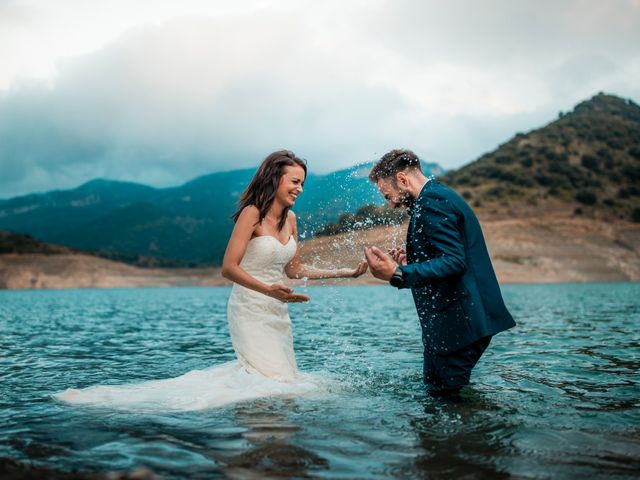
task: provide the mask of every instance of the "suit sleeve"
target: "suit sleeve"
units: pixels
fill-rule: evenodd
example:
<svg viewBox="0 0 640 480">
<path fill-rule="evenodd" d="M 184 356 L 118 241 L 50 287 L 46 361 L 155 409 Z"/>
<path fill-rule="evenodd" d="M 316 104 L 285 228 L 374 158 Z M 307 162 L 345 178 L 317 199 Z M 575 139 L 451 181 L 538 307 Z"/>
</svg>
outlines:
<svg viewBox="0 0 640 480">
<path fill-rule="evenodd" d="M 400 268 L 403 273 L 403 283 L 400 288 L 408 288 L 421 286 L 438 280 L 462 275 L 466 270 L 466 257 L 462 234 L 457 219 L 456 211 L 451 203 L 445 199 L 439 198 L 433 198 L 421 205 L 421 210 L 415 224 L 416 229 L 423 229 L 432 246 L 437 252 L 435 258 L 422 262 L 409 264 Z"/>
</svg>

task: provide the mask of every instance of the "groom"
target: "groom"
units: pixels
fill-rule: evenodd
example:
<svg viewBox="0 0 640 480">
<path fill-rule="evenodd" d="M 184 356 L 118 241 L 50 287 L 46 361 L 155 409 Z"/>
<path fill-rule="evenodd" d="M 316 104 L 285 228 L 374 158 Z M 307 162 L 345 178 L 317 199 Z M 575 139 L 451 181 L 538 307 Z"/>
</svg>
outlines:
<svg viewBox="0 0 640 480">
<path fill-rule="evenodd" d="M 393 249 L 388 255 L 377 247 L 365 248 L 365 254 L 372 274 L 398 288 L 411 288 L 421 327 L 424 350 L 424 380 L 432 395 L 450 395 L 469 383 L 471 371 L 489 344 L 492 336 L 515 325 L 513 318 L 505 307 L 478 220 L 469 205 L 456 193 L 433 178 L 428 178 L 423 174 L 418 157 L 410 150 L 392 150 L 381 158 L 371 170 L 369 178 L 393 208 L 405 207 L 409 210 L 410 218 L 405 249 Z"/>
</svg>

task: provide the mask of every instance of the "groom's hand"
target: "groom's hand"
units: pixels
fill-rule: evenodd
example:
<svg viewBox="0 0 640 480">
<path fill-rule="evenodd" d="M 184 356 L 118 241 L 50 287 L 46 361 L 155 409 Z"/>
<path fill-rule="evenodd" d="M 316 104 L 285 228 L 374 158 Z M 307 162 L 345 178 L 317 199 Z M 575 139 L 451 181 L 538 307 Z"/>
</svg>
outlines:
<svg viewBox="0 0 640 480">
<path fill-rule="evenodd" d="M 397 264 L 403 266 L 403 265 L 407 265 L 407 256 L 406 251 L 404 248 L 398 247 L 392 249 L 388 251 L 388 253 Z"/>
<path fill-rule="evenodd" d="M 388 281 L 398 267 L 397 263 L 385 253 L 377 247 L 374 246 L 369 248 L 365 247 L 364 252 L 370 269 L 373 276 L 384 281 Z"/>
<path fill-rule="evenodd" d="M 310 300 L 310 298 L 303 294 L 296 293 L 289 287 L 285 285 L 281 284 L 272 284 L 266 293 L 267 295 L 280 301 L 286 303 L 297 303 L 306 302 Z"/>
</svg>

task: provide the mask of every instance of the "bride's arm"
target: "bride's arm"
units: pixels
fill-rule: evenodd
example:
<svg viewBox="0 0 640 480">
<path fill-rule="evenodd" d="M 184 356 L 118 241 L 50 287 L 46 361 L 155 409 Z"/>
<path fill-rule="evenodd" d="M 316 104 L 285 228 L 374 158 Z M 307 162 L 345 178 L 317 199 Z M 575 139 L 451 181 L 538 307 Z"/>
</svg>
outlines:
<svg viewBox="0 0 640 480">
<path fill-rule="evenodd" d="M 285 270 L 286 275 L 290 278 L 324 279 L 337 278 L 359 277 L 367 271 L 368 265 L 366 261 L 360 262 L 357 267 L 353 268 L 329 269 L 321 269 L 308 265 L 302 263 L 299 256 L 299 251 L 297 225 L 295 215 L 290 210 L 289 214 L 293 233 L 297 246 L 295 255 L 291 261 L 286 265 Z"/>
<path fill-rule="evenodd" d="M 240 263 L 245 253 L 248 244 L 259 221 L 259 210 L 254 206 L 249 206 L 244 208 L 235 224 L 224 255 L 222 270 L 222 276 L 235 283 L 247 288 L 277 299 L 284 302 L 294 302 L 309 301 L 305 295 L 293 293 L 292 289 L 284 285 L 279 284 L 269 285 L 257 279 L 241 268 Z"/>
</svg>

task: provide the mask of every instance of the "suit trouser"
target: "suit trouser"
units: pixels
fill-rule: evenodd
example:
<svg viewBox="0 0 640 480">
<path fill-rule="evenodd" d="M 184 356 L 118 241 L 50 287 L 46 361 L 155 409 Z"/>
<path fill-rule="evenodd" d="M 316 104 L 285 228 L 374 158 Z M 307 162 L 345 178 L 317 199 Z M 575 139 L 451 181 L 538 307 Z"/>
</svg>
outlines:
<svg viewBox="0 0 640 480">
<path fill-rule="evenodd" d="M 455 391 L 468 384 L 472 370 L 490 343 L 492 336 L 487 336 L 473 343 L 453 352 L 445 354 L 439 354 L 425 349 L 424 356 L 424 382 L 429 386 L 431 391 L 437 392 L 442 391 Z"/>
</svg>

